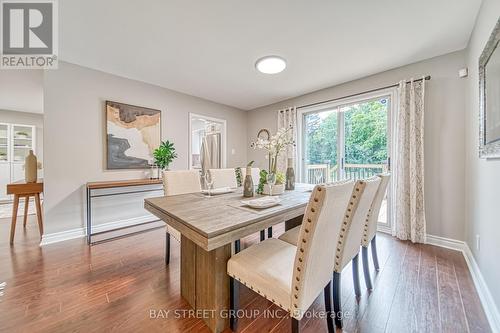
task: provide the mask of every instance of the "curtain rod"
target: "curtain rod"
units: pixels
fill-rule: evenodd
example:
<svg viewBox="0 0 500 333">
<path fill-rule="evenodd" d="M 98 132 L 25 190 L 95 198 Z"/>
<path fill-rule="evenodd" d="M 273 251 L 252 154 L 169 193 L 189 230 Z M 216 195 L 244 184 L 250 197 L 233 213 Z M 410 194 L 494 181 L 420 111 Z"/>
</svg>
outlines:
<svg viewBox="0 0 500 333">
<path fill-rule="evenodd" d="M 391 85 L 365 91 L 358 93 L 345 96 L 332 99 L 313 103 L 300 106 L 297 107 L 297 109 L 309 107 L 318 105 L 344 99 L 361 95 L 382 90 L 399 86 L 399 83 Z M 428 75 L 423 78 L 413 80 L 413 82 L 418 82 L 423 80 L 423 79 L 427 80 L 431 80 L 431 77 L 432 76 Z M 407 80 L 406 84 L 410 84 L 412 82 Z"/>
</svg>

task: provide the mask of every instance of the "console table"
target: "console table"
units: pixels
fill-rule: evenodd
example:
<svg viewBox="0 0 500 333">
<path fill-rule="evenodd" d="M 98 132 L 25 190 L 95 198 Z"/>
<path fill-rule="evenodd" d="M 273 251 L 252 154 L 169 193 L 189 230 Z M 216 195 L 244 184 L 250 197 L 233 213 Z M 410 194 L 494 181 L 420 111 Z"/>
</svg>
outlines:
<svg viewBox="0 0 500 333">
<path fill-rule="evenodd" d="M 92 242 L 92 236 L 137 226 L 158 222 L 160 219 L 157 219 L 129 226 L 107 230 L 102 232 L 92 233 L 92 199 L 94 198 L 121 195 L 159 191 L 157 188 L 149 189 L 136 189 L 140 186 L 157 185 L 162 184 L 162 179 L 134 179 L 132 180 L 104 181 L 90 182 L 86 184 L 86 195 L 87 199 L 86 201 L 87 205 L 86 209 L 87 235 L 87 243 L 90 245 L 98 243 L 103 241 Z M 100 194 L 98 193 L 93 193 L 98 190 L 113 189 L 117 188 L 123 189 L 123 191 L 110 193 L 104 193 Z M 105 241 L 113 240 L 124 236 L 117 236 L 115 237 L 107 238 Z M 160 228 L 161 227 L 155 227 L 138 232 L 142 232 Z M 126 236 L 138 233 L 137 232 L 127 234 Z"/>
</svg>

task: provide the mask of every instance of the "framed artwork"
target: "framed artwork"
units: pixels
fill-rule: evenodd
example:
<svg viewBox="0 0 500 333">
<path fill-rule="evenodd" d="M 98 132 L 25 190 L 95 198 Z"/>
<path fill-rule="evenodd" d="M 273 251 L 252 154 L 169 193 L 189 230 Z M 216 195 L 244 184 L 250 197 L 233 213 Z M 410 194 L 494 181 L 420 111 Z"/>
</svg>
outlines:
<svg viewBox="0 0 500 333">
<path fill-rule="evenodd" d="M 161 111 L 153 109 L 110 101 L 106 101 L 106 128 L 107 170 L 124 169 L 144 169 L 149 167 L 149 163 L 153 160 L 153 151 L 159 147 L 161 139 Z"/>
<path fill-rule="evenodd" d="M 482 158 L 500 158 L 500 49 L 499 45 L 500 37 L 500 17 L 479 59 L 479 76 L 480 98 L 480 115 L 479 122 L 480 126 L 479 141 L 479 156 Z"/>
</svg>

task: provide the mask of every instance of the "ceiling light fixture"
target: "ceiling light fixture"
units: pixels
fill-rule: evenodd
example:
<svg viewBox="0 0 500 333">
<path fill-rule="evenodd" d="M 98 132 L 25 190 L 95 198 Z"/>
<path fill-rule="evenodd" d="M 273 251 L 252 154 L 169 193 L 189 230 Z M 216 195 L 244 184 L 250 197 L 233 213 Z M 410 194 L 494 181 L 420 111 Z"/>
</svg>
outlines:
<svg viewBox="0 0 500 333">
<path fill-rule="evenodd" d="M 267 74 L 276 74 L 282 72 L 286 67 L 286 60 L 278 56 L 265 56 L 265 57 L 258 59 L 255 64 L 256 69 L 262 73 Z"/>
</svg>

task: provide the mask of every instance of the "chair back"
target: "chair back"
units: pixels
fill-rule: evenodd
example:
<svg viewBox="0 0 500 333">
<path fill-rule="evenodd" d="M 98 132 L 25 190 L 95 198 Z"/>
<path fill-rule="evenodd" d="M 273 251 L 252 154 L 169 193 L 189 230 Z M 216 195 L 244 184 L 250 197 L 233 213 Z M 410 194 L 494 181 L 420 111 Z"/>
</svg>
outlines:
<svg viewBox="0 0 500 333">
<path fill-rule="evenodd" d="M 377 230 L 378 219 L 382 203 L 385 196 L 388 184 L 390 180 L 391 174 L 389 173 L 385 173 L 377 176 L 381 179 L 380 184 L 372 204 L 367 217 L 365 225 L 364 233 L 362 241 L 362 246 L 367 247 L 375 235 Z"/>
<path fill-rule="evenodd" d="M 201 188 L 200 175 L 198 170 L 182 170 L 178 171 L 163 171 L 163 181 L 164 191 L 166 196 L 178 195 L 182 194 L 191 193 L 201 192 Z"/>
<path fill-rule="evenodd" d="M 213 188 L 219 188 L 226 187 L 235 188 L 237 187 L 236 174 L 235 169 L 233 168 L 226 168 L 224 169 L 209 169 L 208 171 L 210 174 L 213 180 Z"/>
<path fill-rule="evenodd" d="M 334 271 L 340 273 L 345 266 L 359 253 L 361 241 L 363 236 L 366 218 L 381 181 L 379 177 L 376 176 L 365 180 L 357 180 L 352 197 L 352 202 L 357 201 L 357 207 L 351 211 L 348 208 L 345 214 L 346 218 L 343 223 L 343 227 L 337 238 L 335 256 Z"/>
<path fill-rule="evenodd" d="M 293 272 L 290 314 L 296 319 L 300 319 L 331 279 L 332 275 L 335 252 L 336 240 L 340 232 L 344 228 L 343 223 L 346 210 L 350 202 L 354 187 L 353 181 L 339 183 L 316 185 L 308 202 L 299 234 Z"/>
<path fill-rule="evenodd" d="M 254 185 L 258 185 L 260 180 L 260 168 L 251 168 L 251 174 Z M 242 167 L 241 169 L 242 179 L 242 183 L 243 185 L 245 180 L 246 174 L 246 167 Z"/>
</svg>

